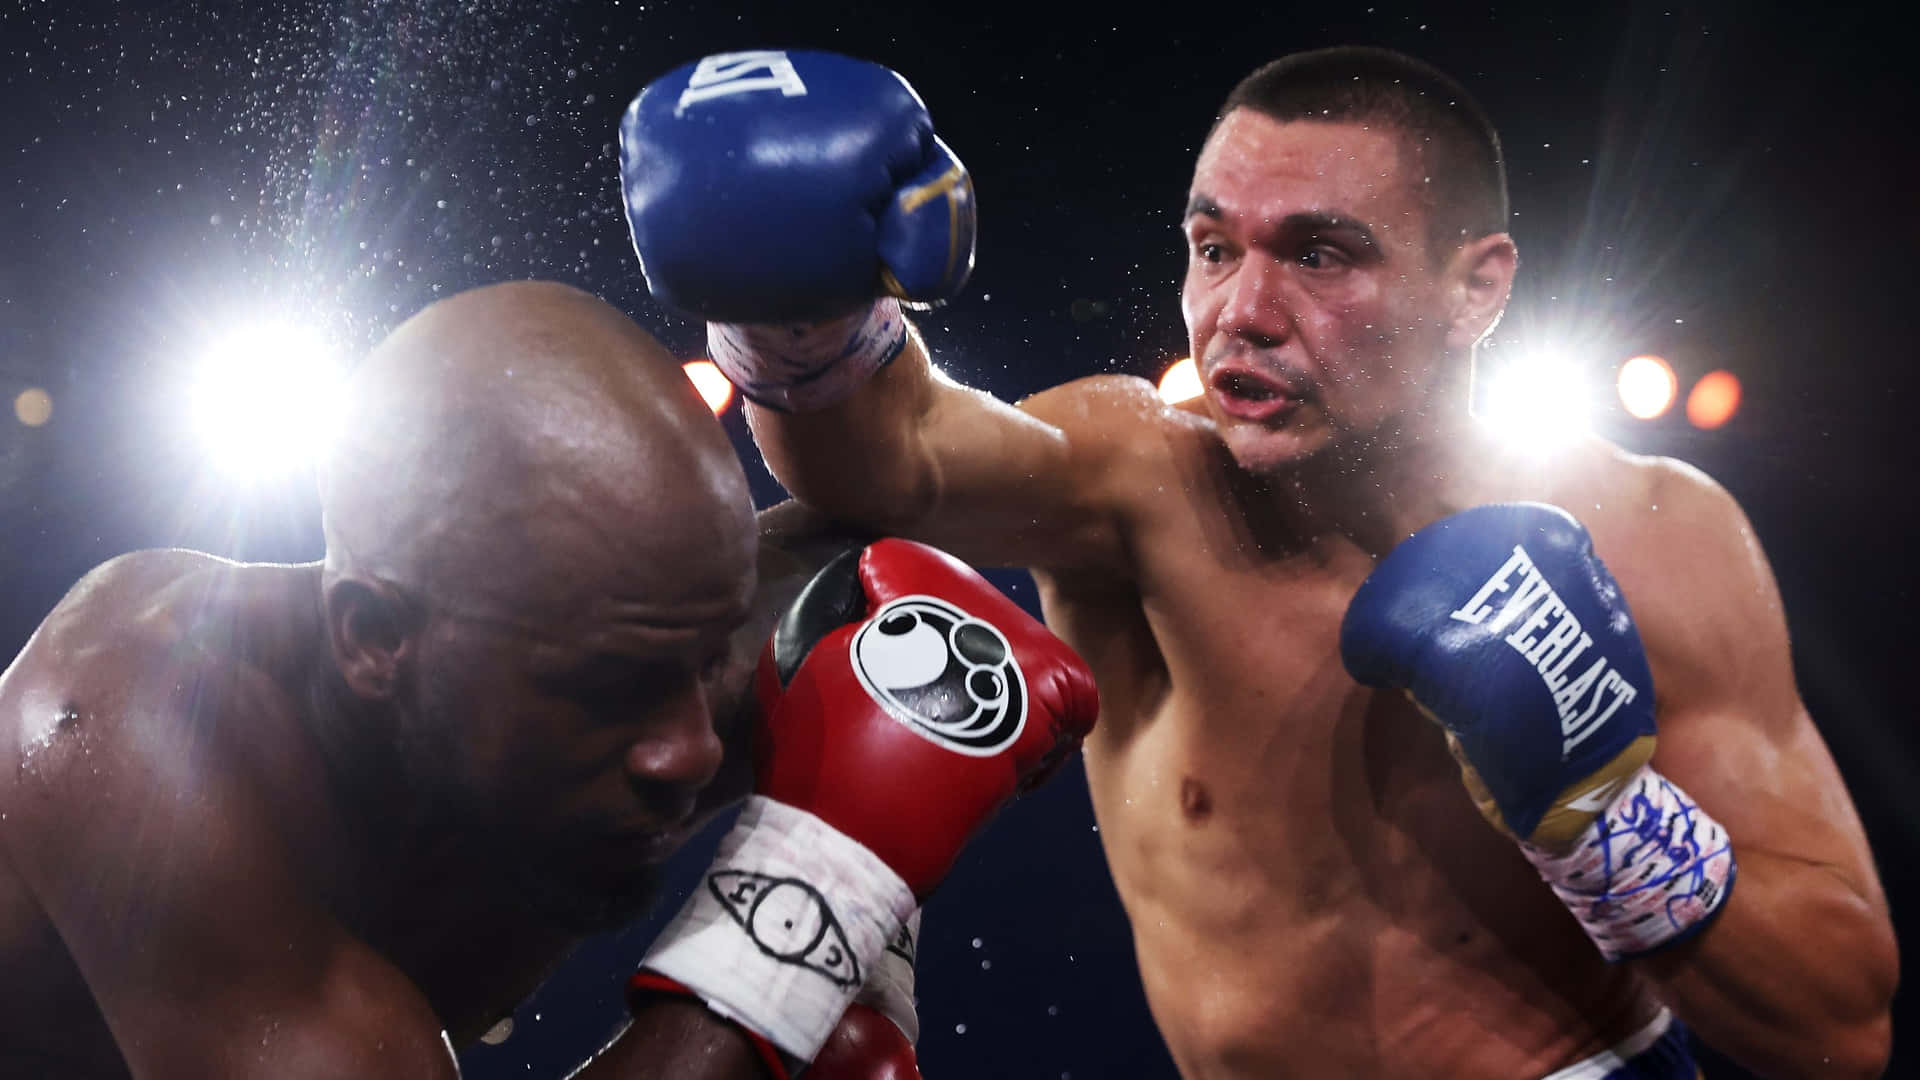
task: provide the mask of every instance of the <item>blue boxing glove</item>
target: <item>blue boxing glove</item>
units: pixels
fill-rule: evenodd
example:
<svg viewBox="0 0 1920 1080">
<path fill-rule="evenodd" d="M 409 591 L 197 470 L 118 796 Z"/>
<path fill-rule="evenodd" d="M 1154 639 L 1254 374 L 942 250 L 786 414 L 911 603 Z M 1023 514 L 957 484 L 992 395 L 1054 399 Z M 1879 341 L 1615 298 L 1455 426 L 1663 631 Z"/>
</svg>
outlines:
<svg viewBox="0 0 1920 1080">
<path fill-rule="evenodd" d="M 1444 729 L 1470 791 L 1485 818 L 1515 839 L 1610 959 L 1645 952 L 1699 929 L 1718 910 L 1733 882 L 1733 857 L 1723 829 L 1649 764 L 1656 742 L 1651 672 L 1626 602 L 1581 524 L 1563 510 L 1535 502 L 1476 507 L 1434 523 L 1395 547 L 1357 591 L 1342 622 L 1341 653 L 1348 671 L 1362 685 L 1403 690 Z"/>
<path fill-rule="evenodd" d="M 1372 686 L 1406 690 L 1450 735 L 1470 786 L 1488 819 L 1515 839 L 1564 851 L 1624 779 L 1652 756 L 1655 742 L 1652 679 L 1634 624 L 1616 583 L 1594 554 L 1587 531 L 1566 512 L 1543 504 L 1505 504 L 1472 509 L 1434 523 L 1397 546 L 1362 585 L 1347 610 L 1341 633 L 1342 658 L 1356 681 Z"/>
<path fill-rule="evenodd" d="M 934 133 L 926 107 L 902 77 L 882 66 L 830 53 L 793 50 L 719 54 L 676 69 L 645 87 L 625 113 L 620 129 L 622 186 L 628 219 L 647 284 L 655 298 L 709 321 L 713 358 L 752 400 L 781 409 L 819 408 L 839 398 L 899 352 L 907 331 L 893 298 L 927 303 L 947 300 L 961 292 L 973 264 L 975 208 L 970 176 Z"/>
</svg>

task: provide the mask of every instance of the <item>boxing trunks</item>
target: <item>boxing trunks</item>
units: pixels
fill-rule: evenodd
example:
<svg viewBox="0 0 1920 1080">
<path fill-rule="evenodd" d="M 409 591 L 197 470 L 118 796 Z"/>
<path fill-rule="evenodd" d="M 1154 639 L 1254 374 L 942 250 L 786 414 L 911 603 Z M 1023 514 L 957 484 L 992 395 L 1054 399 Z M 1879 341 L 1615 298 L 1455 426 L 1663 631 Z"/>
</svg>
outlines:
<svg viewBox="0 0 1920 1080">
<path fill-rule="evenodd" d="M 1663 1007 L 1651 1023 L 1614 1047 L 1551 1074 L 1542 1080 L 1699 1080 L 1701 1073 L 1689 1050 L 1687 1028 Z"/>
</svg>

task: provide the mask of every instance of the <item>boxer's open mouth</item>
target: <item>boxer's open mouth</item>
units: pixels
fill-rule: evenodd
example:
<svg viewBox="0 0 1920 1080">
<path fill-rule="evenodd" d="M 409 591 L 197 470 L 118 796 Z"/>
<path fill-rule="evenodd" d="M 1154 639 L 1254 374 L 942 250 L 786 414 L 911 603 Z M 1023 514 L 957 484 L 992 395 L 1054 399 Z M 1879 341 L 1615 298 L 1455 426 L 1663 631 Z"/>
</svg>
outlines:
<svg viewBox="0 0 1920 1080">
<path fill-rule="evenodd" d="M 1283 391 L 1275 385 L 1244 373 L 1229 373 L 1216 382 L 1224 393 L 1242 399 L 1254 401 L 1265 401 L 1281 395 Z"/>
<path fill-rule="evenodd" d="M 1210 385 L 1214 397 L 1222 411 L 1237 418 L 1259 421 L 1272 419 L 1291 412 L 1305 399 L 1302 391 L 1256 370 L 1237 366 L 1222 366 L 1212 373 Z"/>
</svg>

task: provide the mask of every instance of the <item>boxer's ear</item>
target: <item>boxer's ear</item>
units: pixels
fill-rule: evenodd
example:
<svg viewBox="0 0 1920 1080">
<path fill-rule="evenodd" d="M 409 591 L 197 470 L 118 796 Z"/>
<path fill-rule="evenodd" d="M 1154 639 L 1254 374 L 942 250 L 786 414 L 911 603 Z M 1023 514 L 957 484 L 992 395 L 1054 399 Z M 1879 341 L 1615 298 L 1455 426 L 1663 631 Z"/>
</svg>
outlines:
<svg viewBox="0 0 1920 1080">
<path fill-rule="evenodd" d="M 386 582 L 343 576 L 327 583 L 322 598 L 330 645 L 336 665 L 349 687 L 358 695 L 369 700 L 390 700 L 398 686 L 400 669 L 412 652 L 417 619 L 413 617 L 414 604 L 398 589 Z"/>
<path fill-rule="evenodd" d="M 1465 243 L 1448 260 L 1445 276 L 1449 302 L 1447 344 L 1449 348 L 1462 351 L 1472 348 L 1495 327 L 1508 301 L 1517 267 L 1517 248 L 1509 235 L 1503 232 L 1483 236 Z"/>
</svg>

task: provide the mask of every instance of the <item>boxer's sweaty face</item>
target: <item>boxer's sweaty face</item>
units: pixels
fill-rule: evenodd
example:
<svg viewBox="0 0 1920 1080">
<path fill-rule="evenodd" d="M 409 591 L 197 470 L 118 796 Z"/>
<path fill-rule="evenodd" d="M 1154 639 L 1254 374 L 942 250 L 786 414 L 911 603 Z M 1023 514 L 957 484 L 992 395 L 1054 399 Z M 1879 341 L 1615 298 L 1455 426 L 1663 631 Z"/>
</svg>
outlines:
<svg viewBox="0 0 1920 1080">
<path fill-rule="evenodd" d="M 652 898 L 661 864 L 690 836 L 695 799 L 719 768 L 721 749 L 712 722 L 709 679 L 726 659 L 729 633 L 745 618 L 754 572 L 743 543 L 738 550 L 711 549 L 698 558 L 680 550 L 674 559 L 613 560 L 585 551 L 555 558 L 549 597 L 530 596 L 510 610 L 441 610 L 421 637 L 411 758 L 416 774 L 434 778 L 450 814 L 497 852 L 501 883 L 545 921 L 583 934 L 611 928 L 642 913 Z"/>
<path fill-rule="evenodd" d="M 1259 473 L 1286 466 L 1343 442 L 1369 439 L 1422 398 L 1444 344 L 1439 273 L 1426 245 L 1428 214 L 1399 135 L 1353 123 L 1280 122 L 1243 108 L 1231 113 L 1214 132 L 1198 161 L 1183 225 L 1189 257 L 1182 292 L 1183 309 L 1209 410 L 1240 467 Z"/>
</svg>

